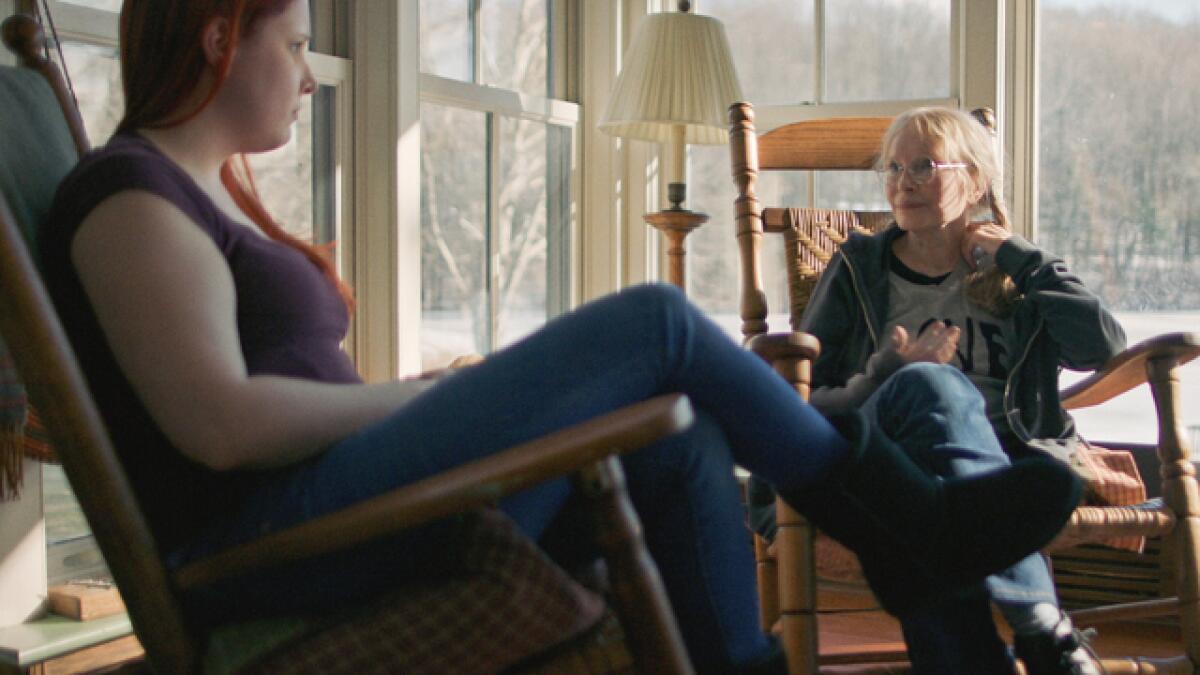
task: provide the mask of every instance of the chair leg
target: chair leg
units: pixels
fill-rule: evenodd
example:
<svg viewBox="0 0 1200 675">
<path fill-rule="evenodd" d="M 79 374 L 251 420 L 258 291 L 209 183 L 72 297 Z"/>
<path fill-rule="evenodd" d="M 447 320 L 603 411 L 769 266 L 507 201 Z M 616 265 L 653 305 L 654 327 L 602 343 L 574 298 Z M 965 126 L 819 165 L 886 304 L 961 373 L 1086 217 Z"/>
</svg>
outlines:
<svg viewBox="0 0 1200 675">
<path fill-rule="evenodd" d="M 776 559 L 769 551 L 769 545 L 766 539 L 756 534 L 753 538 L 755 551 L 757 586 L 760 605 L 760 625 L 763 631 L 769 633 L 774 627 L 780 616 L 779 599 L 778 566 Z"/>
<path fill-rule="evenodd" d="M 1195 466 L 1191 460 L 1191 451 L 1180 425 L 1178 362 L 1176 356 L 1148 360 L 1146 366 L 1148 378 L 1159 421 L 1159 456 L 1163 481 L 1163 498 L 1166 505 L 1175 513 L 1177 520 L 1166 547 L 1171 554 L 1179 604 L 1180 621 L 1185 653 L 1190 660 L 1193 670 L 1200 671 L 1200 488 L 1197 483 Z"/>
<path fill-rule="evenodd" d="M 788 663 L 790 675 L 816 675 L 819 671 L 819 653 L 817 615 L 817 593 L 813 528 L 802 516 L 781 499 L 776 499 L 776 519 L 778 530 L 776 537 L 776 553 L 778 569 L 784 573 L 778 575 L 780 620 L 782 624 L 782 640 Z"/>
<path fill-rule="evenodd" d="M 618 460 L 611 456 L 582 470 L 576 479 L 581 493 L 588 499 L 595 522 L 599 544 L 609 566 L 614 608 L 625 631 L 629 647 L 641 672 L 669 675 L 691 675 L 693 670 L 659 573 L 645 546 L 641 525 L 626 491 L 624 474 Z"/>
</svg>

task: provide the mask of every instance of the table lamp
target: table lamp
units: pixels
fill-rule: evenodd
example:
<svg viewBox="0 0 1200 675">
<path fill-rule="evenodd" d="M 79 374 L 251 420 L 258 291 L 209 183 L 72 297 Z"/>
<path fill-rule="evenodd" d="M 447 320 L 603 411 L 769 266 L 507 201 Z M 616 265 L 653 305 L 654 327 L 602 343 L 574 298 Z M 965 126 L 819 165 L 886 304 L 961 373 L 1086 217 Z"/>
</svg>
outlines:
<svg viewBox="0 0 1200 675">
<path fill-rule="evenodd" d="M 743 99 L 723 25 L 715 18 L 690 13 L 690 2 L 680 1 L 679 11 L 650 14 L 643 18 L 636 28 L 607 108 L 598 126 L 600 130 L 615 136 L 667 144 L 669 150 L 668 197 L 671 207 L 645 216 L 647 222 L 664 233 L 669 243 L 669 281 L 684 288 L 684 240 L 689 233 L 708 219 L 706 214 L 689 211 L 682 206 L 686 198 L 684 155 L 687 144 L 723 144 L 728 142 L 727 111 L 729 105 Z"/>
</svg>

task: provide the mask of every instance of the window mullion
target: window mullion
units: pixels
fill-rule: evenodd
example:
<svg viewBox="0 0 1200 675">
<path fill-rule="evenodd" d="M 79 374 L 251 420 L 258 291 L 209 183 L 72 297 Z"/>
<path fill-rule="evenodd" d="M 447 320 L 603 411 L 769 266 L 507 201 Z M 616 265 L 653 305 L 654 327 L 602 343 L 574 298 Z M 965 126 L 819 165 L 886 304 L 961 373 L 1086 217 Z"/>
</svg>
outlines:
<svg viewBox="0 0 1200 675">
<path fill-rule="evenodd" d="M 826 100 L 827 79 L 826 56 L 826 21 L 825 0 L 814 0 L 814 21 L 813 25 L 814 57 L 814 83 L 813 100 L 819 105 L 824 104 Z M 811 207 L 816 205 L 817 181 L 817 172 L 810 171 L 806 177 L 807 204 Z"/>
<path fill-rule="evenodd" d="M 826 102 L 826 57 L 825 0 L 814 0 L 814 83 L 813 100 L 820 104 Z"/>
<path fill-rule="evenodd" d="M 470 61 L 471 70 L 470 77 L 472 83 L 482 84 L 483 54 L 482 37 L 483 33 L 482 20 L 482 0 L 469 0 L 469 28 L 471 56 Z"/>
<path fill-rule="evenodd" d="M 486 226 L 485 256 L 486 274 L 487 330 L 487 343 L 489 351 L 496 349 L 499 332 L 499 317 L 501 285 L 501 267 L 500 254 L 497 247 L 500 240 L 499 225 L 500 210 L 499 206 L 501 150 L 499 146 L 501 137 L 500 123 L 501 115 L 489 112 L 487 116 L 486 148 L 487 178 L 487 191 L 485 212 Z"/>
</svg>

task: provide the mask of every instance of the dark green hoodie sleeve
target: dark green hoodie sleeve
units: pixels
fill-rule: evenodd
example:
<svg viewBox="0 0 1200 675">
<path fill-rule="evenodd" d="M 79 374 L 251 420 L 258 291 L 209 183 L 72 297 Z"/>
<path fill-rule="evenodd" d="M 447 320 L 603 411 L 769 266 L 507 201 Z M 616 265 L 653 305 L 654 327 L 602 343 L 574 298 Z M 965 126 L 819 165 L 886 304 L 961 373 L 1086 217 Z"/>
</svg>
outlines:
<svg viewBox="0 0 1200 675">
<path fill-rule="evenodd" d="M 1061 365 L 1074 370 L 1095 370 L 1126 348 L 1126 337 L 1124 331 L 1099 298 L 1086 288 L 1078 276 L 1071 272 L 1063 260 L 1037 247 L 1015 234 L 997 249 L 996 264 L 1013 279 L 1025 302 L 1032 303 L 1035 313 L 1043 318 L 1045 327 L 1051 338 L 1059 347 Z"/>
</svg>

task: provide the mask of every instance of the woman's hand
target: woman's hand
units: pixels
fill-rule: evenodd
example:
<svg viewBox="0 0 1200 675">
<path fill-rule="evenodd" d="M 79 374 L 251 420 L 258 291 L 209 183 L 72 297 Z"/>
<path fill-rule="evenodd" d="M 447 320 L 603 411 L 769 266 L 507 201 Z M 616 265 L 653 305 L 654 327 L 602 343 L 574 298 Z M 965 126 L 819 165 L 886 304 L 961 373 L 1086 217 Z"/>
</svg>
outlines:
<svg viewBox="0 0 1200 675">
<path fill-rule="evenodd" d="M 972 269 L 976 269 L 980 260 L 994 257 L 999 247 L 1012 236 L 1008 230 L 992 221 L 972 221 L 967 224 L 962 238 L 961 253 Z"/>
<path fill-rule="evenodd" d="M 446 369 L 455 370 L 480 364 L 484 361 L 484 357 L 480 354 L 472 353 L 455 357 L 448 365 Z"/>
<path fill-rule="evenodd" d="M 942 321 L 936 321 L 931 324 L 914 340 L 910 340 L 906 330 L 901 326 L 896 326 L 890 336 L 891 346 L 907 364 L 924 361 L 939 364 L 946 364 L 955 356 L 957 344 L 961 331 L 958 327 L 946 326 Z"/>
<path fill-rule="evenodd" d="M 446 376 L 455 371 L 464 368 L 476 365 L 484 361 L 484 357 L 478 354 L 473 353 L 458 356 L 453 359 L 447 366 L 423 372 L 416 377 L 416 379 L 423 380 L 436 380 Z"/>
</svg>

